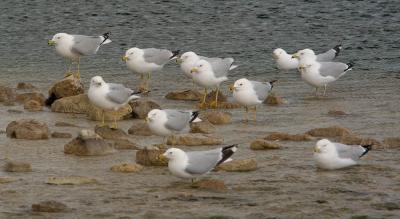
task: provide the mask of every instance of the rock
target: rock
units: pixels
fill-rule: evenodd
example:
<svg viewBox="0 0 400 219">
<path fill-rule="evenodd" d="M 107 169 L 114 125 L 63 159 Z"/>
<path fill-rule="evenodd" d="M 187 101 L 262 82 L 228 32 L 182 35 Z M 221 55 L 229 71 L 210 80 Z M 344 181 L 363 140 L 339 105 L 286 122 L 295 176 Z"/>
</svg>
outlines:
<svg viewBox="0 0 400 219">
<path fill-rule="evenodd" d="M 79 95 L 67 97 L 62 98 L 55 101 L 51 104 L 51 108 L 52 112 L 67 113 L 72 113 L 85 114 L 88 110 L 91 104 L 86 94 L 81 94 Z"/>
<path fill-rule="evenodd" d="M 242 107 L 239 103 L 227 102 L 220 102 L 222 103 L 218 103 L 218 108 L 221 109 L 234 109 Z"/>
<path fill-rule="evenodd" d="M 210 122 L 215 125 L 220 124 L 228 124 L 232 122 L 232 114 L 227 112 L 217 111 L 209 111 L 204 114 L 204 117 Z"/>
<path fill-rule="evenodd" d="M 262 139 L 258 139 L 254 141 L 250 144 L 250 149 L 255 150 L 263 150 L 276 149 L 280 149 L 282 146 L 276 143 L 270 142 Z"/>
<path fill-rule="evenodd" d="M 167 144 L 170 145 L 184 145 L 189 146 L 208 145 L 218 145 L 223 143 L 223 139 L 214 135 L 210 134 L 194 133 L 190 133 L 188 134 L 180 134 L 169 136 L 167 139 Z"/>
<path fill-rule="evenodd" d="M 139 164 L 146 166 L 167 166 L 168 164 L 168 160 L 162 157 L 160 157 L 165 151 L 166 150 L 154 149 L 143 148 L 145 149 L 138 150 L 136 153 L 136 162 Z"/>
<path fill-rule="evenodd" d="M 53 132 L 51 135 L 52 138 L 72 138 L 72 135 L 70 133 L 58 132 Z"/>
<path fill-rule="evenodd" d="M 132 109 L 129 104 L 126 104 L 126 105 L 120 108 L 116 111 L 104 111 L 104 117 L 105 121 L 114 121 L 114 117 L 116 114 L 116 120 L 121 120 L 129 118 L 131 118 Z M 103 116 L 103 110 L 100 108 L 94 105 L 90 105 L 88 109 L 87 114 L 89 119 L 97 121 L 101 121 Z"/>
<path fill-rule="evenodd" d="M 341 137 L 339 141 L 344 144 L 353 145 L 372 145 L 374 149 L 383 147 L 381 143 L 378 141 L 374 139 L 370 138 L 363 138 L 355 134 L 351 133 L 344 133 Z"/>
<path fill-rule="evenodd" d="M 264 103 L 268 105 L 275 106 L 284 104 L 285 101 L 284 101 L 282 97 L 278 96 L 274 93 L 272 93 L 274 92 L 270 93 L 264 101 Z"/>
<path fill-rule="evenodd" d="M 97 183 L 97 180 L 93 178 L 82 176 L 68 176 L 64 177 L 49 177 L 47 181 L 46 180 L 46 184 L 61 185 L 77 185 L 88 184 Z"/>
<path fill-rule="evenodd" d="M 222 180 L 210 179 L 202 179 L 204 180 L 200 180 L 192 184 L 192 187 L 198 189 L 210 190 L 214 191 L 218 191 L 222 192 L 227 190 L 227 188 Z"/>
<path fill-rule="evenodd" d="M 3 184 L 13 182 L 17 180 L 15 178 L 5 177 L 0 176 L 0 184 Z"/>
<path fill-rule="evenodd" d="M 330 126 L 332 127 L 321 128 L 317 128 L 309 130 L 309 131 L 305 133 L 315 137 L 340 137 L 344 135 L 345 134 L 350 134 L 351 132 L 350 130 L 339 126 Z"/>
<path fill-rule="evenodd" d="M 24 109 L 31 112 L 37 111 L 41 111 L 43 110 L 43 106 L 38 102 L 35 100 L 29 100 L 24 103 Z"/>
<path fill-rule="evenodd" d="M 51 105 L 52 105 L 54 101 L 61 98 L 79 95 L 84 93 L 84 89 L 83 84 L 79 81 L 81 80 L 77 78 L 72 75 L 71 75 L 67 77 L 66 77 L 61 80 L 56 82 L 49 90 L 48 95 L 49 93 L 49 97 L 46 101 L 46 105 L 50 106 Z"/>
<path fill-rule="evenodd" d="M 14 121 L 8 124 L 7 128 L 6 129 L 7 136 L 11 138 L 24 139 L 34 140 L 41 139 L 48 139 L 50 135 L 48 127 L 46 123 L 40 122 L 36 120 L 30 119 L 22 119 L 20 120 Z"/>
<path fill-rule="evenodd" d="M 27 93 L 17 94 L 15 99 L 18 103 L 22 103 L 23 104 L 28 101 L 30 100 L 34 100 L 38 102 L 39 103 L 43 106 L 45 102 L 45 97 L 42 93 L 34 92 L 29 92 Z"/>
<path fill-rule="evenodd" d="M 333 110 L 329 110 L 328 113 L 328 115 L 333 116 L 343 116 L 348 115 L 347 113 L 341 110 L 331 109 Z"/>
<path fill-rule="evenodd" d="M 57 127 L 79 127 L 77 126 L 76 125 L 65 122 L 56 122 L 55 125 Z"/>
<path fill-rule="evenodd" d="M 60 202 L 54 201 L 45 201 L 37 204 L 32 204 L 32 211 L 37 212 L 47 212 L 51 213 L 60 212 L 64 212 L 68 210 L 67 206 L 64 204 Z"/>
<path fill-rule="evenodd" d="M 20 90 L 20 89 L 25 90 L 31 89 L 31 90 L 33 89 L 37 89 L 35 86 L 29 83 L 21 82 L 20 81 L 17 85 L 17 89 Z"/>
<path fill-rule="evenodd" d="M 290 134 L 278 132 L 272 132 L 272 133 L 262 139 L 273 141 L 309 141 L 313 139 L 313 137 L 307 134 Z"/>
<path fill-rule="evenodd" d="M 111 170 L 115 172 L 122 172 L 126 173 L 137 172 L 141 171 L 143 168 L 144 167 L 138 164 L 132 163 L 121 163 L 123 164 L 118 164 L 111 167 Z"/>
<path fill-rule="evenodd" d="M 114 141 L 114 148 L 117 149 L 121 150 L 125 149 L 136 150 L 140 148 L 137 144 L 130 141 L 126 139 L 117 139 L 115 140 Z"/>
<path fill-rule="evenodd" d="M 16 97 L 16 93 L 15 89 L 11 88 L 1 85 L 0 86 L 0 102 L 9 103 L 10 103 L 14 102 Z"/>
<path fill-rule="evenodd" d="M 220 164 L 216 169 L 218 171 L 223 170 L 221 171 L 234 172 L 242 172 L 253 171 L 257 169 L 257 163 L 255 159 L 245 159 L 243 160 L 234 160 Z"/>
<path fill-rule="evenodd" d="M 166 99 L 177 100 L 195 101 L 200 101 L 203 96 L 203 94 L 196 90 L 185 90 L 183 91 L 177 91 L 169 92 L 165 97 Z"/>
<path fill-rule="evenodd" d="M 151 130 L 149 129 L 148 124 L 144 121 L 139 121 L 134 123 L 133 124 L 130 128 L 129 127 L 128 133 L 132 135 L 147 136 L 151 136 L 152 134 Z"/>
<path fill-rule="evenodd" d="M 6 111 L 13 114 L 19 114 L 23 113 L 23 111 L 14 109 L 10 109 Z"/>
<path fill-rule="evenodd" d="M 69 154 L 74 154 L 80 156 L 98 156 L 110 154 L 115 152 L 115 150 L 112 146 L 99 136 L 92 131 L 90 130 L 82 130 L 80 134 L 74 139 L 68 143 L 64 146 L 64 153 Z"/>
<path fill-rule="evenodd" d="M 140 99 L 133 101 L 129 102 L 130 107 L 131 105 L 132 111 L 132 117 L 134 118 L 143 119 L 147 117 L 148 112 L 152 110 L 153 109 L 161 109 L 160 105 L 153 101 L 149 100 L 141 99 Z"/>
<path fill-rule="evenodd" d="M 189 132 L 194 133 L 201 133 L 210 134 L 215 132 L 215 127 L 207 120 L 203 120 L 205 121 L 198 122 L 194 122 L 190 124 L 191 131 Z"/>
<path fill-rule="evenodd" d="M 206 97 L 206 101 L 207 103 L 211 103 L 211 102 L 215 101 L 216 93 L 216 91 L 211 91 L 213 92 L 208 93 Z M 218 91 L 218 103 L 226 102 L 227 101 L 227 97 L 220 91 L 219 93 Z M 204 93 L 201 94 L 204 95 Z"/>
<path fill-rule="evenodd" d="M 9 172 L 30 172 L 32 171 L 31 164 L 22 162 L 10 161 L 8 161 L 5 166 L 4 169 L 4 171 Z"/>
<path fill-rule="evenodd" d="M 381 203 L 377 203 L 373 205 L 373 208 L 380 210 L 392 211 L 399 210 L 400 210 L 400 204 L 397 202 L 379 202 Z"/>
<path fill-rule="evenodd" d="M 398 137 L 392 137 L 388 138 L 385 138 L 383 144 L 384 142 L 385 147 L 388 148 L 399 148 L 400 146 L 400 138 Z"/>
<path fill-rule="evenodd" d="M 96 126 L 95 129 L 95 133 L 102 137 L 104 139 L 117 140 L 128 139 L 129 137 L 127 133 L 120 129 L 115 129 L 108 127 L 110 126 L 106 126 L 100 127 L 102 126 Z"/>
</svg>

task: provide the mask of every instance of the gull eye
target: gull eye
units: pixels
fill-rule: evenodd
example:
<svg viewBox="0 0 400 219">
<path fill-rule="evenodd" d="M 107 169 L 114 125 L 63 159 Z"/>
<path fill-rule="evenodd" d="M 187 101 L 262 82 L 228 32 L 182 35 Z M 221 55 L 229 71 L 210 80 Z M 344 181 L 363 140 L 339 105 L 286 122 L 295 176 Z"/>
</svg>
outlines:
<svg viewBox="0 0 400 219">
<path fill-rule="evenodd" d="M 204 65 L 201 65 L 198 67 L 202 67 Z"/>
<path fill-rule="evenodd" d="M 131 52 L 130 55 L 133 55 L 133 52 Z"/>
<path fill-rule="evenodd" d="M 303 53 L 299 53 L 302 55 L 304 55 L 304 52 L 301 52 Z"/>
<path fill-rule="evenodd" d="M 170 155 L 172 155 L 172 152 L 167 153 Z"/>
<path fill-rule="evenodd" d="M 60 39 L 62 37 L 57 37 L 57 39 Z"/>
<path fill-rule="evenodd" d="M 241 86 L 243 86 L 243 83 L 238 84 Z"/>
</svg>

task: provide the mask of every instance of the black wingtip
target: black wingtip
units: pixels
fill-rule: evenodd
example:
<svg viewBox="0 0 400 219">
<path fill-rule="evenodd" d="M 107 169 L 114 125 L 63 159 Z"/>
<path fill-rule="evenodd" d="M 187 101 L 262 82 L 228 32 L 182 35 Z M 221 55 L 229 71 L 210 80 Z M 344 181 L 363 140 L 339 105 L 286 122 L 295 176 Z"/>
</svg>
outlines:
<svg viewBox="0 0 400 219">
<path fill-rule="evenodd" d="M 216 164 L 218 165 L 222 163 L 228 159 L 234 154 L 238 147 L 237 143 L 232 145 L 226 146 L 222 148 L 222 159 Z"/>
<path fill-rule="evenodd" d="M 352 62 L 350 62 L 345 65 L 349 66 L 344 70 L 347 71 L 352 69 L 352 68 L 355 64 Z"/>
<path fill-rule="evenodd" d="M 131 93 L 131 95 L 142 94 L 146 94 L 151 92 L 149 91 L 135 91 Z"/>
<path fill-rule="evenodd" d="M 180 50 L 174 50 L 176 51 L 172 51 L 172 56 L 169 58 L 171 59 L 178 56 L 180 52 Z"/>
<path fill-rule="evenodd" d="M 107 32 L 102 35 L 104 38 L 105 39 L 101 42 L 100 46 L 101 45 L 108 39 L 109 39 L 109 38 L 111 34 L 111 32 Z"/>
<path fill-rule="evenodd" d="M 190 121 L 188 122 L 191 123 L 199 116 L 199 111 L 193 111 L 192 113 L 192 117 Z"/>
<path fill-rule="evenodd" d="M 335 51 L 335 57 L 337 57 L 342 49 L 342 45 L 340 44 L 338 45 L 337 45 L 333 48 Z"/>
<path fill-rule="evenodd" d="M 367 144 L 369 145 L 361 145 L 364 149 L 365 147 L 365 152 L 359 157 L 361 157 L 368 153 L 372 148 L 372 144 Z"/>
</svg>

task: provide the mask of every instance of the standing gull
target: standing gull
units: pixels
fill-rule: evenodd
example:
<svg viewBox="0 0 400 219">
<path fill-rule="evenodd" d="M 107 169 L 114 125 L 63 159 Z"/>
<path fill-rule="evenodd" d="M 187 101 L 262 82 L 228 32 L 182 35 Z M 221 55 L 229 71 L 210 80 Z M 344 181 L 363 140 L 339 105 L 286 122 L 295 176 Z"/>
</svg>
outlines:
<svg viewBox="0 0 400 219">
<path fill-rule="evenodd" d="M 288 70 L 297 69 L 299 65 L 299 63 L 298 59 L 292 58 L 293 54 L 289 54 L 284 50 L 280 48 L 278 48 L 273 51 L 273 57 L 276 62 L 278 69 L 288 71 Z M 323 53 L 317 55 L 317 61 L 322 62 L 326 62 L 331 61 L 337 57 L 342 49 L 342 45 L 336 45 L 335 47 Z"/>
<path fill-rule="evenodd" d="M 182 178 L 188 178 L 193 179 L 197 177 L 207 173 L 214 169 L 218 165 L 226 161 L 234 154 L 237 149 L 237 145 L 232 145 L 224 147 L 206 151 L 196 151 L 186 152 L 180 149 L 176 148 L 170 148 L 162 155 L 169 159 L 168 166 L 171 173 L 176 176 Z"/>
<path fill-rule="evenodd" d="M 169 109 L 163 109 L 165 110 L 157 109 L 152 109 L 148 114 L 146 120 L 148 124 L 149 128 L 153 133 L 157 135 L 166 137 L 171 135 L 175 133 L 188 133 L 190 130 L 190 123 L 194 122 L 198 122 L 202 121 L 198 118 L 199 112 L 197 111 L 188 111 Z"/>
<path fill-rule="evenodd" d="M 356 165 L 358 160 L 370 151 L 372 147 L 371 145 L 348 145 L 337 143 L 332 142 L 326 139 L 322 139 L 317 142 L 314 151 L 314 158 L 316 162 L 318 167 L 330 170 L 343 168 L 351 166 Z"/>
<path fill-rule="evenodd" d="M 231 64 L 235 61 L 233 58 L 217 58 L 209 61 L 202 59 L 196 62 L 195 67 L 192 68 L 191 71 L 194 82 L 200 86 L 205 88 L 204 96 L 199 108 L 205 108 L 206 104 L 207 88 L 212 88 L 216 87 L 215 101 L 210 104 L 211 107 L 218 108 L 218 93 L 220 88 L 220 84 L 228 79 L 227 75 L 228 75 L 229 70 L 233 69 Z"/>
<path fill-rule="evenodd" d="M 96 54 L 99 49 L 101 45 L 110 43 L 112 41 L 109 39 L 110 31 L 100 36 L 73 35 L 65 33 L 58 33 L 54 35 L 52 39 L 48 41 L 48 45 L 55 45 L 56 53 L 70 60 L 71 60 L 67 73 L 67 75 L 70 74 L 72 62 L 77 62 L 77 77 L 80 78 L 80 60 L 82 56 L 88 55 L 92 55 Z"/>
<path fill-rule="evenodd" d="M 245 78 L 237 80 L 231 88 L 233 92 L 233 96 L 236 101 L 240 104 L 244 106 L 246 110 L 246 114 L 245 121 L 247 121 L 247 116 L 249 109 L 249 107 L 254 106 L 254 119 L 256 122 L 257 105 L 262 104 L 266 98 L 273 87 L 273 83 L 277 81 L 275 80 L 269 82 L 265 82 L 251 81 Z"/>
<path fill-rule="evenodd" d="M 141 79 L 145 81 L 145 90 L 148 91 L 149 89 L 149 82 L 152 72 L 160 71 L 166 63 L 167 64 L 170 60 L 176 59 L 179 52 L 179 50 L 175 51 L 171 51 L 164 49 L 160 49 L 150 48 L 142 49 L 135 47 L 126 51 L 125 55 L 122 59 L 125 61 L 128 68 L 130 70 L 141 75 Z M 147 78 L 145 80 L 145 74 L 147 74 Z"/>
<path fill-rule="evenodd" d="M 114 111 L 114 123 L 112 128 L 117 128 L 116 117 L 117 110 L 127 104 L 131 100 L 140 98 L 139 96 L 133 95 L 141 92 L 135 92 L 121 84 L 110 83 L 106 83 L 101 76 L 96 76 L 91 79 L 90 87 L 88 91 L 88 97 L 91 103 L 102 109 L 102 126 L 105 126 L 104 117 L 105 110 L 110 110 Z"/>
<path fill-rule="evenodd" d="M 318 93 L 318 88 L 323 86 L 324 90 L 323 94 L 325 97 L 327 84 L 335 81 L 352 69 L 353 65 L 352 63 L 345 64 L 340 62 L 317 62 L 315 53 L 310 49 L 305 49 L 299 51 L 293 55 L 293 57 L 299 59 L 299 71 L 303 80 L 310 85 L 315 87 L 315 95 L 319 94 Z"/>
</svg>

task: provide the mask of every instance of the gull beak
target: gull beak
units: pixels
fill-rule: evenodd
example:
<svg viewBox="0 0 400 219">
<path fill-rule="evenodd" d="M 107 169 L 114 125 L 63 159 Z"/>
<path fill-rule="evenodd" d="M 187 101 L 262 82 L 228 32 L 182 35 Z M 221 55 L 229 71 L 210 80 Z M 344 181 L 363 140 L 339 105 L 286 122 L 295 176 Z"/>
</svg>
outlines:
<svg viewBox="0 0 400 219">
<path fill-rule="evenodd" d="M 190 72 L 192 73 L 196 73 L 194 72 L 198 73 L 198 69 L 199 68 L 195 67 L 193 68 L 192 68 Z"/>
<path fill-rule="evenodd" d="M 48 40 L 48 45 L 52 46 L 57 44 L 56 43 L 54 40 L 53 40 Z"/>
<path fill-rule="evenodd" d="M 314 153 L 321 153 L 320 149 L 318 148 L 320 147 L 314 147 Z"/>
<path fill-rule="evenodd" d="M 145 118 L 146 123 L 149 123 L 150 122 L 150 118 L 148 117 Z"/>
<path fill-rule="evenodd" d="M 122 59 L 124 61 L 126 61 L 130 59 L 126 56 L 123 56 Z"/>
<path fill-rule="evenodd" d="M 168 158 L 166 156 L 166 151 L 165 153 L 158 155 L 158 159 L 162 161 L 163 160 L 168 160 Z"/>
<path fill-rule="evenodd" d="M 101 86 L 101 82 L 97 82 L 96 84 L 97 86 Z"/>
<path fill-rule="evenodd" d="M 292 55 L 292 58 L 296 58 L 299 59 L 299 55 L 300 54 L 296 53 Z"/>
<path fill-rule="evenodd" d="M 236 90 L 236 86 L 235 88 L 233 84 L 229 86 L 229 90 L 232 92 L 234 92 Z"/>
<path fill-rule="evenodd" d="M 272 56 L 274 60 L 278 60 L 279 58 L 279 56 L 274 53 L 273 52 Z"/>
<path fill-rule="evenodd" d="M 180 64 L 184 61 L 180 58 L 177 58 L 176 61 L 177 64 Z"/>
<path fill-rule="evenodd" d="M 300 66 L 298 67 L 300 70 L 305 69 L 305 65 L 304 64 L 300 64 L 302 65 L 298 65 Z"/>
</svg>

